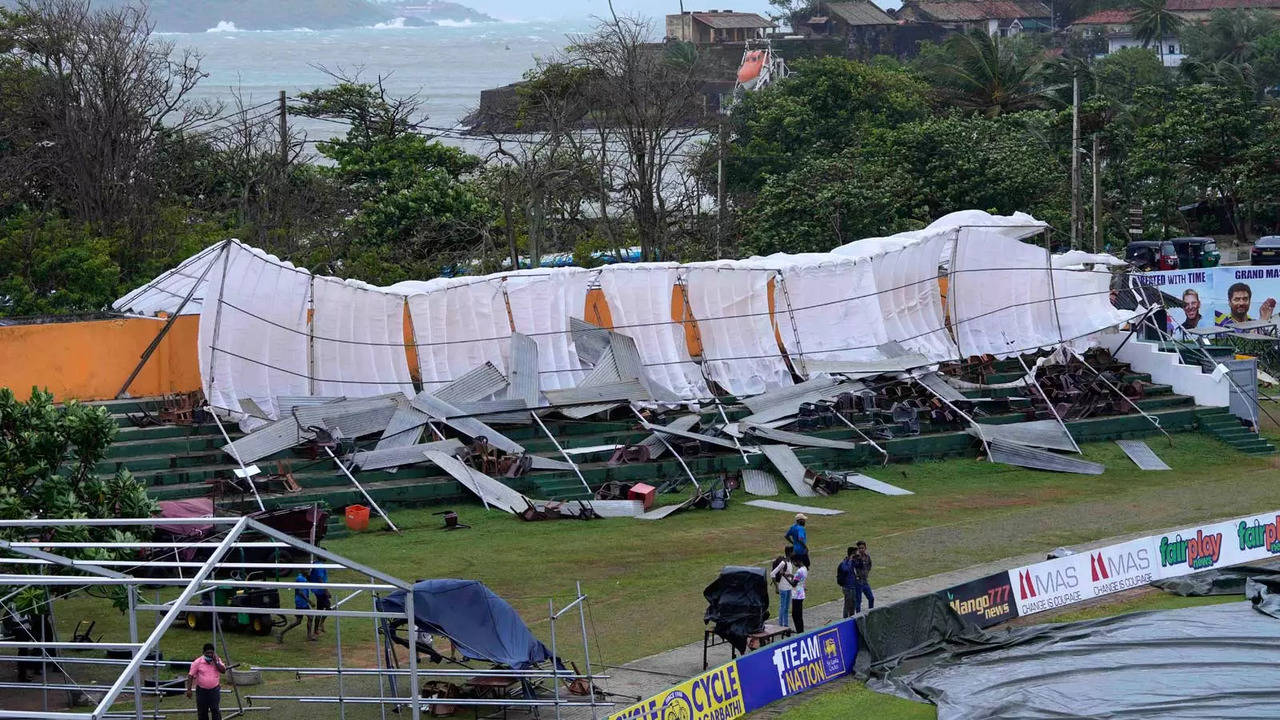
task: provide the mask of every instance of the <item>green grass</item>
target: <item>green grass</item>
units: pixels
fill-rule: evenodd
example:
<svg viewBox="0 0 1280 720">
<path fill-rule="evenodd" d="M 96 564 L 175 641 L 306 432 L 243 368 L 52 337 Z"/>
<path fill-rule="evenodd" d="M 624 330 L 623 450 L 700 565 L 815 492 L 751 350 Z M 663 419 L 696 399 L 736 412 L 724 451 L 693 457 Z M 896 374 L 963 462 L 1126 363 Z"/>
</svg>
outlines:
<svg viewBox="0 0 1280 720">
<path fill-rule="evenodd" d="M 842 717 L 873 718 L 880 720 L 934 720 L 937 711 L 932 704 L 911 701 L 873 691 L 860 682 L 850 679 L 831 684 L 826 690 L 787 702 L 783 702 L 750 715 L 751 720 L 763 720 L 782 714 L 789 720 L 829 720 Z M 1035 615 L 1027 618 L 1034 622 L 1074 622 L 1136 612 L 1165 610 L 1242 601 L 1242 596 L 1184 597 L 1170 594 L 1154 589 L 1145 589 L 1136 593 L 1125 593 L 1121 599 L 1080 609 Z"/>
<path fill-rule="evenodd" d="M 1102 476 L 1085 476 L 1039 472 L 969 460 L 894 465 L 868 474 L 916 492 L 913 496 L 891 497 L 860 491 L 803 501 L 807 504 L 843 509 L 843 515 L 810 519 L 813 566 L 811 604 L 837 599 L 833 570 L 846 545 L 865 538 L 876 561 L 876 582 L 880 586 L 1024 553 L 1121 534 L 1280 507 L 1280 487 L 1274 483 L 1274 459 L 1245 456 L 1202 434 L 1179 434 L 1172 449 L 1161 439 L 1148 442 L 1175 469 L 1168 472 L 1139 472 L 1112 442 L 1085 445 L 1085 456 L 1109 466 Z M 559 605 L 571 599 L 578 580 L 588 595 L 593 661 L 618 664 L 700 639 L 705 605 L 701 592 L 724 565 L 763 563 L 781 550 L 789 515 L 735 503 L 726 512 L 690 511 L 655 522 L 629 520 L 526 522 L 470 504 L 455 507 L 472 529 L 444 533 L 432 509 L 397 511 L 392 517 L 404 533 L 363 533 L 326 542 L 328 549 L 404 579 L 455 577 L 480 579 L 513 604 L 539 636 L 548 641 L 548 599 Z M 228 635 L 233 660 L 260 666 L 333 664 L 335 654 L 332 622 L 325 643 L 305 643 L 299 630 L 284 646 L 248 635 Z M 78 597 L 58 603 L 59 625 L 68 634 L 78 618 L 95 617 L 107 641 L 127 638 L 125 619 L 96 599 Z M 372 665 L 372 632 L 369 622 L 351 620 L 343 625 L 345 659 Z M 162 648 L 167 658 L 194 657 L 209 635 L 175 628 L 166 635 Z M 581 640 L 575 619 L 556 628 L 561 655 L 581 663 Z M 356 609 L 369 609 L 369 600 L 359 599 Z M 332 572 L 332 580 L 356 578 Z"/>
</svg>

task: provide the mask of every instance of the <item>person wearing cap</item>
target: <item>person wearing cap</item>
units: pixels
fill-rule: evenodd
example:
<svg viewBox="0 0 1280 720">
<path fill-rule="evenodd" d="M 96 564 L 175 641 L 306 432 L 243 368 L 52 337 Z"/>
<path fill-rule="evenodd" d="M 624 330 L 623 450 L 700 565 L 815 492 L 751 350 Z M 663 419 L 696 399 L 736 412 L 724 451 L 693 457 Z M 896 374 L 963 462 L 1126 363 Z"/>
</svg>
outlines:
<svg viewBox="0 0 1280 720">
<path fill-rule="evenodd" d="M 808 550 L 806 526 L 807 518 L 803 513 L 796 513 L 794 524 L 789 528 L 784 538 L 793 547 L 792 558 L 794 563 L 808 567 L 810 563 Z"/>
</svg>

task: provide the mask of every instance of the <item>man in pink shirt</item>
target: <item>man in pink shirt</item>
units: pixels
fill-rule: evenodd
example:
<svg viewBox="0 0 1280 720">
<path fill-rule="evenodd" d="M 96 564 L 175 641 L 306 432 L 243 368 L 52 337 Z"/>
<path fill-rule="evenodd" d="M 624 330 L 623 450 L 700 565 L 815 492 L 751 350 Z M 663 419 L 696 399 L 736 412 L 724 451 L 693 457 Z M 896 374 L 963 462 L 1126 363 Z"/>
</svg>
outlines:
<svg viewBox="0 0 1280 720">
<path fill-rule="evenodd" d="M 198 720 L 222 720 L 220 712 L 220 691 L 221 675 L 226 672 L 226 666 L 216 654 L 213 643 L 206 643 L 203 647 L 203 654 L 191 663 L 186 684 L 186 696 L 191 699 L 194 685 L 198 716 Z"/>
</svg>

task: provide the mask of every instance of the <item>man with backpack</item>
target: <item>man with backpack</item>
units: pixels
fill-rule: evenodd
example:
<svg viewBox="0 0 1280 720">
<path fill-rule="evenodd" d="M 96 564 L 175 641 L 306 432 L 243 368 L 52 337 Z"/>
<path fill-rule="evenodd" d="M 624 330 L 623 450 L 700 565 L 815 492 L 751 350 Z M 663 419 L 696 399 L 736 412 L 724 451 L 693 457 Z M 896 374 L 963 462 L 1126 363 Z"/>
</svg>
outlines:
<svg viewBox="0 0 1280 720">
<path fill-rule="evenodd" d="M 857 548 L 853 546 L 849 546 L 845 557 L 838 566 L 836 574 L 837 583 L 842 590 L 844 600 L 842 618 L 848 618 L 855 614 L 855 602 L 858 597 L 859 588 L 854 578 L 853 564 Z"/>
</svg>

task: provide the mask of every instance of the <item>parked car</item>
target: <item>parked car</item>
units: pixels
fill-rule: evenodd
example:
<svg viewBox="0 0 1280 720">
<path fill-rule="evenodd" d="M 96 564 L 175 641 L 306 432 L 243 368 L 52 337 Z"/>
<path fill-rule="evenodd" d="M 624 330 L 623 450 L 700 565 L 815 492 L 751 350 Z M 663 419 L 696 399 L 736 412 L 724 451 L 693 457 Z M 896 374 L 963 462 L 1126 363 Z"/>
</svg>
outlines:
<svg viewBox="0 0 1280 720">
<path fill-rule="evenodd" d="M 1200 268 L 1211 268 L 1219 265 L 1221 257 L 1214 239 L 1209 237 L 1177 237 L 1170 240 L 1174 247 L 1179 260 L 1179 269 Z"/>
<path fill-rule="evenodd" d="M 1280 236 L 1272 235 L 1260 237 L 1252 248 L 1250 261 L 1252 265 L 1271 265 L 1280 264 Z"/>
<path fill-rule="evenodd" d="M 1126 248 L 1125 260 L 1141 271 L 1168 270 L 1174 270 L 1179 269 L 1180 265 L 1179 257 L 1172 241 L 1131 241 Z"/>
</svg>

